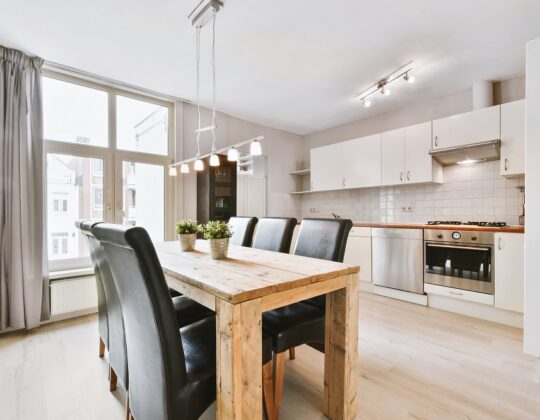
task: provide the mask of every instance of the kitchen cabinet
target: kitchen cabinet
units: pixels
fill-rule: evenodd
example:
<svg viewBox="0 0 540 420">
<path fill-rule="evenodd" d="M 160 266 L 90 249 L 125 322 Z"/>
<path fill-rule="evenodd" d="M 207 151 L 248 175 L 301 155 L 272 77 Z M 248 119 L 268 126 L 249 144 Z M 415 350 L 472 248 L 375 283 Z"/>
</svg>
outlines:
<svg viewBox="0 0 540 420">
<path fill-rule="evenodd" d="M 343 180 L 342 185 L 346 188 L 357 188 L 379 186 L 381 185 L 381 135 L 377 134 L 371 136 L 347 141 L 342 143 L 342 174 Z"/>
<path fill-rule="evenodd" d="M 371 273 L 372 273 L 371 228 L 365 227 L 353 227 L 349 234 L 344 257 L 344 263 L 354 265 L 360 266 L 360 281 L 371 282 L 372 278 Z"/>
<path fill-rule="evenodd" d="M 443 170 L 441 165 L 433 159 L 429 153 L 431 144 L 432 130 L 432 122 L 427 122 L 407 127 L 404 129 L 405 133 L 405 167 L 404 178 L 407 183 L 425 183 L 429 182 L 438 183 L 443 183 Z"/>
<path fill-rule="evenodd" d="M 381 137 L 382 147 L 382 185 L 394 185 L 403 183 L 405 180 L 404 174 L 405 168 L 405 129 L 398 129 L 382 133 Z"/>
<path fill-rule="evenodd" d="M 343 188 L 342 157 L 342 144 L 340 143 L 330 145 L 317 148 L 311 149 L 310 153 L 311 169 L 311 190 L 317 191 L 322 190 L 333 190 Z"/>
<path fill-rule="evenodd" d="M 432 148 L 435 150 L 499 139 L 500 139 L 500 106 L 494 106 L 435 120 L 433 120 L 433 137 Z"/>
<path fill-rule="evenodd" d="M 407 183 L 425 183 L 429 182 L 442 183 L 443 179 L 443 173 L 441 165 L 433 159 L 429 153 L 431 142 L 431 122 L 427 122 L 411 126 L 401 129 L 393 130 L 382 134 L 382 185 L 397 185 Z"/>
<path fill-rule="evenodd" d="M 520 100 L 501 105 L 501 147 L 500 174 L 503 176 L 513 176 L 520 175 L 525 173 L 525 156 L 524 152 L 525 136 L 525 112 L 526 100 Z"/>
<path fill-rule="evenodd" d="M 495 233 L 495 240 L 495 307 L 501 309 L 523 313 L 524 302 L 524 235 L 519 233 Z"/>
</svg>

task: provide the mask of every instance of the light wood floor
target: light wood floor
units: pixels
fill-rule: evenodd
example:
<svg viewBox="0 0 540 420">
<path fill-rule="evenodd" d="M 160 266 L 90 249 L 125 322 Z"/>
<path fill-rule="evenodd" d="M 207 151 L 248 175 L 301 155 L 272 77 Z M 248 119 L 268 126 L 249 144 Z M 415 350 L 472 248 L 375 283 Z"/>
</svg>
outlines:
<svg viewBox="0 0 540 420">
<path fill-rule="evenodd" d="M 522 334 L 520 330 L 368 294 L 361 293 L 358 414 L 361 419 L 540 419 L 540 360 L 522 353 Z M 0 420 L 21 419 L 27 420 L 122 419 L 124 392 L 120 389 L 113 393 L 108 392 L 106 361 L 97 358 L 97 321 L 95 315 L 48 325 L 34 331 L 0 338 Z M 287 362 L 284 397 L 280 419 L 323 419 L 320 408 L 322 398 L 323 358 L 318 352 L 304 346 L 297 350 L 297 360 Z M 213 406 L 202 416 L 205 420 L 214 418 L 215 412 Z"/>
</svg>

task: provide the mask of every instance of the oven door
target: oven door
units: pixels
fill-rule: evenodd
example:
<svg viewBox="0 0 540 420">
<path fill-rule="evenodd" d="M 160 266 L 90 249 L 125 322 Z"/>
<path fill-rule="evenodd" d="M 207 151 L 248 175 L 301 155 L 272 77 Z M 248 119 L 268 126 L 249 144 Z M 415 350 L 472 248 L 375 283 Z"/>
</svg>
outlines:
<svg viewBox="0 0 540 420">
<path fill-rule="evenodd" d="M 488 294 L 494 294 L 493 270 L 494 264 L 494 259 L 493 246 L 471 246 L 461 245 L 457 246 L 453 243 L 425 242 L 425 251 L 424 255 L 425 271 L 424 281 L 427 283 L 471 291 Z"/>
</svg>

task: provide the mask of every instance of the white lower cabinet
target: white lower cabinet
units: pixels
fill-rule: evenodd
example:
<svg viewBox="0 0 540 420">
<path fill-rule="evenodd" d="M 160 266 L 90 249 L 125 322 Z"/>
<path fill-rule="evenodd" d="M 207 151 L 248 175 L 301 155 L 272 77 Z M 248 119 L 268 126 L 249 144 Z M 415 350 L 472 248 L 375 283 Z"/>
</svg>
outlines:
<svg viewBox="0 0 540 420">
<path fill-rule="evenodd" d="M 344 258 L 344 263 L 352 265 L 356 265 L 360 266 L 360 281 L 371 282 L 373 277 L 371 275 L 372 269 L 371 228 L 365 227 L 353 227 L 349 235 Z"/>
<path fill-rule="evenodd" d="M 495 236 L 495 267 L 494 272 L 495 276 L 495 307 L 501 309 L 523 313 L 524 301 L 524 235 L 519 233 L 497 233 Z"/>
<path fill-rule="evenodd" d="M 459 289 L 444 286 L 436 285 L 425 283 L 424 288 L 425 293 L 437 295 L 471 302 L 478 303 L 486 305 L 493 305 L 494 301 L 493 295 L 475 292 Z"/>
</svg>

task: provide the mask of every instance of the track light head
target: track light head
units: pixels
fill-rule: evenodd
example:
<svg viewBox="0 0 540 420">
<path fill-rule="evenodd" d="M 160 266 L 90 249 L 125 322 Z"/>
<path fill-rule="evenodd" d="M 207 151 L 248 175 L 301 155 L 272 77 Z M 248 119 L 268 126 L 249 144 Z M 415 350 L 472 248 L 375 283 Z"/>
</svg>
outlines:
<svg viewBox="0 0 540 420">
<path fill-rule="evenodd" d="M 409 83 L 414 83 L 415 79 L 415 77 L 407 72 L 404 76 L 404 80 Z"/>
</svg>

